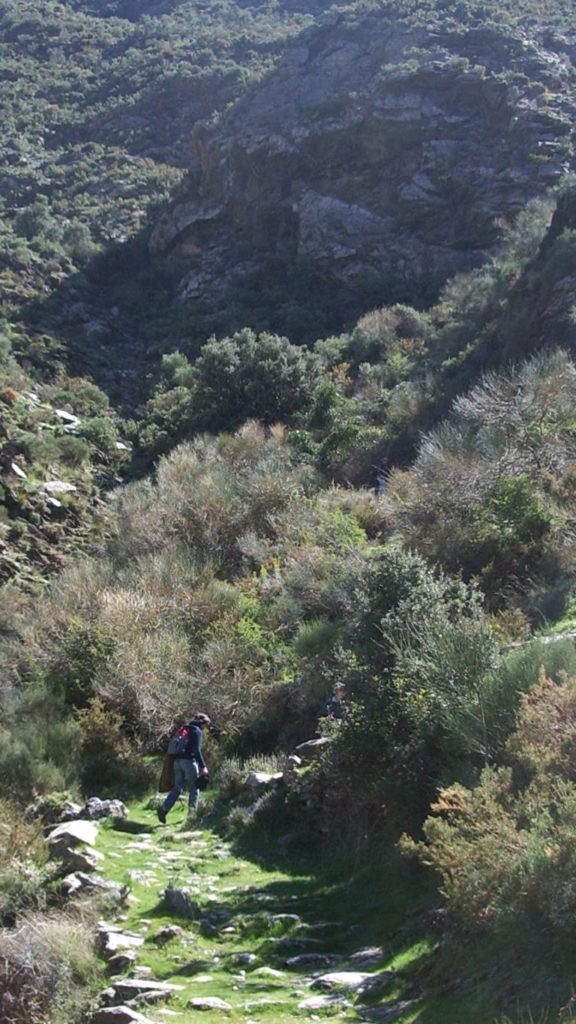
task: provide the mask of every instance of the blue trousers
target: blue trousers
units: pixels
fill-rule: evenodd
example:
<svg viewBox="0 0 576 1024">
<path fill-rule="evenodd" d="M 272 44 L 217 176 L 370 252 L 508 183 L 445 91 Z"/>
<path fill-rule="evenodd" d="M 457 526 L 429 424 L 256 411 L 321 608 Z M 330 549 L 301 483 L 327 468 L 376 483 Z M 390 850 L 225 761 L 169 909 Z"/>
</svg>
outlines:
<svg viewBox="0 0 576 1024">
<path fill-rule="evenodd" d="M 199 767 L 195 760 L 182 758 L 175 758 L 174 763 L 174 783 L 173 787 L 167 795 L 162 806 L 166 814 L 171 809 L 183 790 L 188 792 L 188 797 L 189 809 L 192 810 L 196 808 L 198 804 L 199 794 L 197 786 L 197 782 L 199 774 Z"/>
</svg>

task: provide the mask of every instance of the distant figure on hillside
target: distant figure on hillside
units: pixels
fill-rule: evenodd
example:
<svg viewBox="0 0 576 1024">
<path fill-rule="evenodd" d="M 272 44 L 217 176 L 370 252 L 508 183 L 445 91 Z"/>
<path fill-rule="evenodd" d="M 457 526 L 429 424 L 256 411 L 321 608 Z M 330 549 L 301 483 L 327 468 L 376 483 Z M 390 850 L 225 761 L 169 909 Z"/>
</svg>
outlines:
<svg viewBox="0 0 576 1024">
<path fill-rule="evenodd" d="M 377 495 L 382 494 L 388 483 L 390 475 L 391 469 L 388 458 L 383 455 L 376 469 L 377 491 Z"/>
<path fill-rule="evenodd" d="M 327 721 L 334 722 L 340 725 L 348 709 L 344 697 L 345 690 L 343 684 L 337 682 L 334 687 L 331 696 L 324 702 L 319 715 L 320 720 L 326 719 Z"/>
<path fill-rule="evenodd" d="M 174 755 L 174 780 L 172 788 L 157 811 L 158 819 L 164 824 L 168 813 L 184 789 L 188 792 L 189 813 L 192 814 L 198 806 L 199 794 L 199 779 L 208 779 L 208 770 L 202 752 L 202 730 L 211 724 L 209 716 L 203 713 L 197 713 L 188 724 L 181 726 L 169 742 L 168 753 Z"/>
</svg>

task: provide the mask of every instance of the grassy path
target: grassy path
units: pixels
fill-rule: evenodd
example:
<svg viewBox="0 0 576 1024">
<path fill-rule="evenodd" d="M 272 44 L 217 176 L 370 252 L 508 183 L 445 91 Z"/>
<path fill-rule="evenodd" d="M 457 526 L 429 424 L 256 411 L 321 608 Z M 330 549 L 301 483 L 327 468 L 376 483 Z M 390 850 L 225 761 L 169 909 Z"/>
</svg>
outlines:
<svg viewBox="0 0 576 1024">
<path fill-rule="evenodd" d="M 390 948 L 381 946 L 382 935 L 397 934 L 406 909 L 406 893 L 396 884 L 388 890 L 384 880 L 377 893 L 372 885 L 350 884 L 348 879 L 330 880 L 315 873 L 268 865 L 265 851 L 258 857 L 237 856 L 228 843 L 208 829 L 186 830 L 184 812 L 175 808 L 166 827 L 158 824 L 154 810 L 143 804 L 133 806 L 121 830 L 104 825 L 99 830 L 98 849 L 103 855 L 102 876 L 130 887 L 130 893 L 115 925 L 141 939 L 136 960 L 125 974 L 178 986 L 167 1001 L 137 1007 L 150 1021 L 201 1021 L 211 1024 L 225 1020 L 250 1024 L 267 1021 L 282 1024 L 326 1019 L 396 1021 L 406 1024 L 422 1020 L 422 1004 L 413 979 L 408 992 L 406 979 L 429 952 L 429 943 L 397 939 Z M 321 982 L 319 976 L 346 972 L 349 977 Z M 353 975 L 367 975 L 364 992 Z M 228 1005 L 208 1008 L 214 998 Z M 167 894 L 186 911 L 169 905 Z"/>
</svg>

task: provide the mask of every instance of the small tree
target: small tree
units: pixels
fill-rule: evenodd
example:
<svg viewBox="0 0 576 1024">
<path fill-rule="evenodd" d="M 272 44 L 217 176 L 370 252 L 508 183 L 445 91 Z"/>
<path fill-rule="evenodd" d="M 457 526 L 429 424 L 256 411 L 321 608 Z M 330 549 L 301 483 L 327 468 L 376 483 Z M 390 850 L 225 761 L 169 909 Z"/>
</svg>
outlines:
<svg viewBox="0 0 576 1024">
<path fill-rule="evenodd" d="M 314 387 L 319 375 L 319 366 L 317 358 L 305 350 L 276 335 L 265 333 L 258 335 L 247 328 L 220 342 L 213 339 L 205 344 L 195 365 L 196 377 L 195 392 L 199 425 L 207 429 L 231 429 L 247 419 L 255 418 L 267 424 L 281 421 L 288 421 L 311 404 Z"/>
</svg>

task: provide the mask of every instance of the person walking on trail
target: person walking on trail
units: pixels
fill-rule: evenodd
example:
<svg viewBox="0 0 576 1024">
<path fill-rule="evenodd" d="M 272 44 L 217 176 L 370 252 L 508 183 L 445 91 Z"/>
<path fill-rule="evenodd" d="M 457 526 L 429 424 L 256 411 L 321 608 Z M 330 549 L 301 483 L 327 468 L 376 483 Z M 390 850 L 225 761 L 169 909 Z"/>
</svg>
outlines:
<svg viewBox="0 0 576 1024">
<path fill-rule="evenodd" d="M 202 730 L 211 724 L 209 717 L 203 713 L 197 713 L 188 724 L 181 727 L 172 739 L 168 749 L 170 754 L 172 744 L 175 750 L 173 772 L 174 780 L 172 788 L 157 811 L 158 819 L 162 824 L 166 824 L 166 816 L 180 795 L 183 790 L 188 792 L 189 815 L 193 813 L 198 806 L 199 794 L 198 782 L 201 777 L 208 778 L 208 770 L 202 752 Z"/>
<path fill-rule="evenodd" d="M 334 687 L 332 695 L 325 701 L 320 712 L 319 719 L 326 719 L 331 722 L 335 722 L 340 725 L 348 709 L 344 699 L 345 690 L 343 684 L 337 683 Z"/>
</svg>

